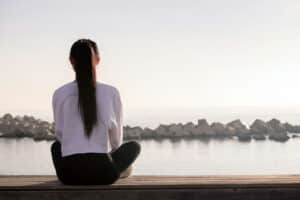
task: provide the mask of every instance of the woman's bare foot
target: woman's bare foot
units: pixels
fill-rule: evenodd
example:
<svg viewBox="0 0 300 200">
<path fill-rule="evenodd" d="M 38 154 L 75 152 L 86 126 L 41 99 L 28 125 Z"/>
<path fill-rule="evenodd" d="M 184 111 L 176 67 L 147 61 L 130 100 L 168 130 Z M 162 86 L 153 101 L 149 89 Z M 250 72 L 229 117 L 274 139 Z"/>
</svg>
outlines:
<svg viewBox="0 0 300 200">
<path fill-rule="evenodd" d="M 129 166 L 126 170 L 121 173 L 120 178 L 124 178 L 129 177 L 132 173 L 132 166 Z"/>
</svg>

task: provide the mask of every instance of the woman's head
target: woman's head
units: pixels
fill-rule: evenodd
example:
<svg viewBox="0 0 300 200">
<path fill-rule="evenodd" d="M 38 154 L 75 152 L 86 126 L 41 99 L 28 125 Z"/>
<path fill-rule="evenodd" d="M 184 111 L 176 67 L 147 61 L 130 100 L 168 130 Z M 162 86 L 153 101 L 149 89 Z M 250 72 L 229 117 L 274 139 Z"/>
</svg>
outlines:
<svg viewBox="0 0 300 200">
<path fill-rule="evenodd" d="M 91 65 L 92 69 L 91 72 L 93 73 L 94 81 L 96 81 L 96 67 L 99 63 L 100 61 L 100 57 L 97 45 L 95 42 L 89 39 L 80 39 L 73 43 L 73 44 L 70 51 L 69 59 L 71 63 L 76 74 L 81 70 L 87 70 Z"/>
<path fill-rule="evenodd" d="M 96 65 L 99 64 L 100 60 L 99 54 L 97 46 L 95 42 L 89 39 L 80 39 L 73 43 L 71 47 L 69 58 L 75 72 L 76 80 L 78 88 L 78 106 L 80 113 L 84 126 L 86 136 L 90 136 L 93 127 L 97 122 L 97 114 L 96 91 Z"/>
</svg>

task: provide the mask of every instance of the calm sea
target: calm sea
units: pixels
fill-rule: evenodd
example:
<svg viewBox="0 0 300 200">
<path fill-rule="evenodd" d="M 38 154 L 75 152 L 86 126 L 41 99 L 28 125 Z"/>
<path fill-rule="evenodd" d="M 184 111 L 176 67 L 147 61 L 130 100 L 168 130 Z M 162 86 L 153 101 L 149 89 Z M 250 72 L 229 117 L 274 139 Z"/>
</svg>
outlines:
<svg viewBox="0 0 300 200">
<path fill-rule="evenodd" d="M 240 142 L 236 140 L 209 140 L 205 141 L 199 140 L 183 140 L 173 141 L 167 140 L 157 141 L 153 140 L 141 141 L 142 149 L 141 153 L 134 164 L 133 175 L 202 175 L 225 174 L 300 174 L 300 155 L 299 151 L 300 143 L 300 138 L 295 138 L 283 143 L 266 140 L 262 141 Z M 28 137 L 23 139 L 0 139 L 0 174 L 20 175 L 35 174 L 49 175 L 54 174 L 54 170 L 49 149 L 52 142 L 43 141 L 35 142 Z"/>
<path fill-rule="evenodd" d="M 141 153 L 134 164 L 134 169 L 133 174 L 138 175 L 201 175 L 224 174 L 300 174 L 300 138 L 295 138 L 283 143 L 266 140 L 262 141 L 240 142 L 236 140 L 181 140 L 175 141 L 167 140 L 157 141 L 153 140 L 141 141 L 142 149 Z M 244 109 L 238 108 L 221 108 L 191 109 L 165 110 L 161 113 L 151 110 L 145 110 L 138 112 L 125 113 L 125 121 L 124 125 L 128 124 L 132 126 L 139 125 L 143 127 L 147 126 L 151 128 L 157 127 L 159 123 L 187 122 L 192 120 L 195 124 L 199 118 L 206 118 L 210 122 L 217 121 L 225 123 L 238 118 L 242 120 L 246 125 L 250 124 L 257 118 L 265 120 L 269 120 L 274 117 L 286 122 L 287 121 L 293 124 L 300 124 L 300 110 L 296 108 L 286 109 L 288 108 L 265 109 L 252 107 Z M 29 138 L 21 139 L 0 139 L 0 174 L 54 174 L 54 170 L 50 154 L 50 146 L 52 142 L 42 141 L 36 142 Z M 51 113 L 35 113 L 31 113 L 36 117 L 51 121 Z M 11 113 L 14 115 L 18 113 Z"/>
</svg>

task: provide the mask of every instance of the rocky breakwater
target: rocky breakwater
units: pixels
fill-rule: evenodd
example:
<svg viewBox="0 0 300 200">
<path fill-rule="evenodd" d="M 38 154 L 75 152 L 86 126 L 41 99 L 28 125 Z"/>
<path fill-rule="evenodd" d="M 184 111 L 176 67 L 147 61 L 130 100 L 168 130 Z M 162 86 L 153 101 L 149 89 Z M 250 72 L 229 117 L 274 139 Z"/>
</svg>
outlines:
<svg viewBox="0 0 300 200">
<path fill-rule="evenodd" d="M 208 123 L 206 119 L 199 119 L 195 125 L 193 122 L 181 123 L 161 124 L 156 128 L 152 129 L 147 127 L 144 128 L 137 126 L 132 127 L 127 125 L 123 127 L 124 139 L 162 139 L 166 138 L 173 139 L 187 138 L 210 139 L 219 138 L 223 139 L 228 138 L 236 138 L 240 141 L 250 141 L 251 139 L 260 140 L 270 139 L 271 140 L 283 142 L 289 139 L 288 133 L 294 133 L 292 137 L 299 137 L 297 133 L 300 133 L 300 125 L 295 126 L 288 123 L 283 123 L 276 119 L 271 120 L 266 122 L 262 120 L 257 119 L 248 127 L 242 123 L 239 119 L 233 121 L 226 124 L 223 124 L 219 122 Z M 23 117 L 19 116 L 14 117 L 8 113 L 0 117 L 0 137 L 9 138 L 31 137 L 35 140 L 55 140 L 54 128 L 55 124 L 39 119 L 37 119 L 32 116 L 24 115 Z"/>
<path fill-rule="evenodd" d="M 25 115 L 22 117 L 18 115 L 14 117 L 10 114 L 8 113 L 3 115 L 3 117 L 0 117 L 0 137 L 13 138 L 30 137 L 34 139 L 35 140 L 53 140 L 55 139 L 54 132 L 54 124 L 40 119 L 37 119 L 32 116 Z"/>
<path fill-rule="evenodd" d="M 230 134 L 235 136 L 241 141 L 250 141 L 251 139 L 251 133 L 249 129 L 238 119 L 231 122 L 226 125 L 226 129 Z"/>
<path fill-rule="evenodd" d="M 276 119 L 272 119 L 267 123 L 270 127 L 269 135 L 269 139 L 279 141 L 285 141 L 289 139 L 288 135 L 287 137 L 287 132 L 288 132 L 285 126 L 280 121 Z"/>
<path fill-rule="evenodd" d="M 264 140 L 268 138 L 275 141 L 284 142 L 289 139 L 288 133 L 294 133 L 293 137 L 298 137 L 297 133 L 300 133 L 300 126 L 295 126 L 288 123 L 281 123 L 279 120 L 275 119 L 266 122 L 262 120 L 257 119 L 248 127 L 242 123 L 239 119 L 233 121 L 226 124 L 223 124 L 219 122 L 214 122 L 211 124 L 208 123 L 206 119 L 199 119 L 196 125 L 192 122 L 188 122 L 184 124 L 180 123 L 164 124 L 160 124 L 157 128 L 153 129 L 147 128 L 125 126 L 124 131 L 125 139 L 161 139 L 168 138 L 172 139 L 181 138 L 200 138 L 198 139 L 207 138 L 236 138 L 240 141 L 250 141 L 251 139 L 260 140 Z"/>
<path fill-rule="evenodd" d="M 250 131 L 254 138 L 259 140 L 268 137 L 270 140 L 281 141 L 283 142 L 288 140 L 289 138 L 288 133 L 296 133 L 294 134 L 300 133 L 300 126 L 294 126 L 288 123 L 282 123 L 277 119 L 271 119 L 271 120 L 267 122 L 258 119 L 253 122 L 253 123 L 250 127 Z"/>
</svg>

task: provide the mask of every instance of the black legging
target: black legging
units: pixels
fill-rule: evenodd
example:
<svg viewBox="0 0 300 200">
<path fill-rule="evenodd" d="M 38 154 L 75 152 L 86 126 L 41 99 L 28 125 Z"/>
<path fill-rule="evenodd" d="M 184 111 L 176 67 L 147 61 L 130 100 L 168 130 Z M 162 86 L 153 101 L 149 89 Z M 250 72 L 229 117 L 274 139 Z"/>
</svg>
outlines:
<svg viewBox="0 0 300 200">
<path fill-rule="evenodd" d="M 60 181 L 65 184 L 72 185 L 82 185 L 105 184 L 111 184 L 118 180 L 121 173 L 125 171 L 135 160 L 139 154 L 141 149 L 140 144 L 135 141 L 129 141 L 122 144 L 118 149 L 111 153 L 80 153 L 66 156 L 62 157 L 61 148 L 60 142 L 56 140 L 51 146 L 51 150 L 52 158 L 57 176 Z"/>
</svg>

